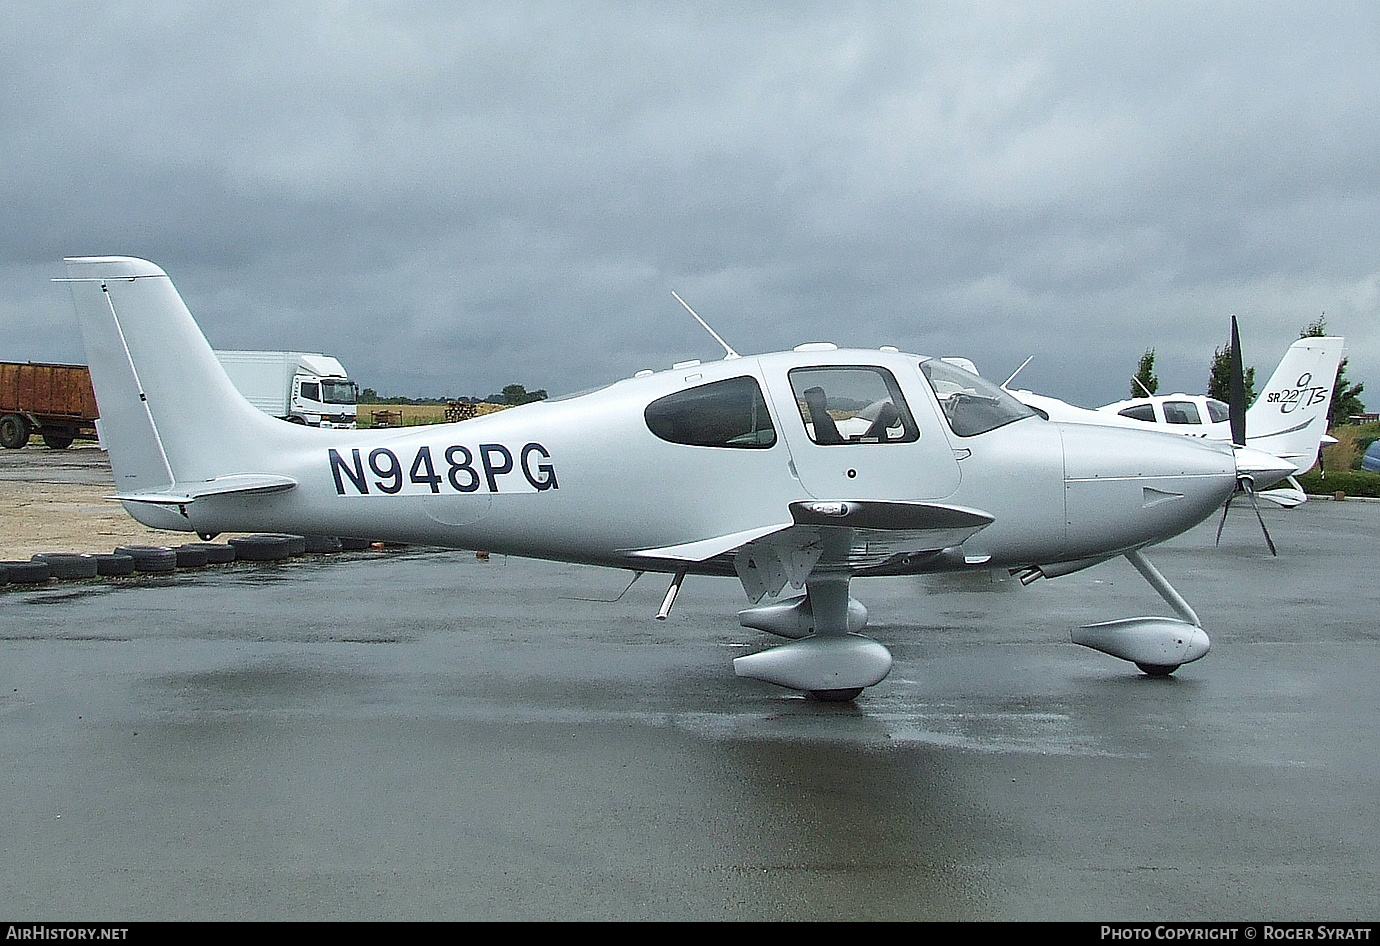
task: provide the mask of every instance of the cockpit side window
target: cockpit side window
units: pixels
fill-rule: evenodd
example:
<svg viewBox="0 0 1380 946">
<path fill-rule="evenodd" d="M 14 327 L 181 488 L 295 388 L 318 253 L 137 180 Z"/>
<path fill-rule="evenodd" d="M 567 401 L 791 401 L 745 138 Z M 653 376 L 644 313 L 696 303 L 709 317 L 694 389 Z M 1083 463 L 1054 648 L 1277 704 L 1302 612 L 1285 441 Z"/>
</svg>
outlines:
<svg viewBox="0 0 1380 946">
<path fill-rule="evenodd" d="M 671 394 L 652 402 L 644 410 L 645 423 L 654 435 L 668 442 L 695 446 L 759 449 L 772 447 L 776 441 L 776 433 L 760 387 L 755 379 L 748 375 L 697 386 Z"/>
<path fill-rule="evenodd" d="M 1230 418 L 1230 408 L 1227 404 L 1216 399 L 1207 399 L 1206 404 L 1209 415 L 1210 422 L 1217 423 L 1228 421 Z"/>
<path fill-rule="evenodd" d="M 1166 422 L 1170 424 L 1201 424 L 1197 405 L 1191 402 L 1167 401 L 1163 404 Z"/>
<path fill-rule="evenodd" d="M 1034 411 L 991 382 L 941 359 L 931 358 L 920 363 L 919 368 L 930 384 L 938 399 L 948 423 L 956 435 L 966 437 L 981 434 L 1021 419 L 1037 416 Z"/>
<path fill-rule="evenodd" d="M 792 369 L 788 374 L 806 432 L 819 445 L 863 444 L 913 442 L 919 439 L 920 431 L 893 375 L 885 369 L 877 367 L 833 366 Z"/>
</svg>

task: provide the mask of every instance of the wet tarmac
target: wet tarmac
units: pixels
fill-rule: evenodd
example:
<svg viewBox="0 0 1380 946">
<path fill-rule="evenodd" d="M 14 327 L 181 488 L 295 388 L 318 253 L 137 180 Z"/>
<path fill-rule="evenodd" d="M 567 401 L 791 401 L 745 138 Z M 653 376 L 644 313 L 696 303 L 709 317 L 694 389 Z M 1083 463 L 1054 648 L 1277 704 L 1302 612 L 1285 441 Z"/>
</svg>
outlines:
<svg viewBox="0 0 1380 946">
<path fill-rule="evenodd" d="M 162 579 L 104 580 L 0 592 L 0 903 L 11 920 L 834 920 L 1373 920 L 1380 916 L 1380 580 L 1380 504 L 1319 502 L 1265 513 L 1281 555 L 1271 559 L 1249 510 L 1235 510 L 1219 549 L 1211 522 L 1150 554 L 1213 634 L 1213 653 L 1164 680 L 1068 642 L 1074 624 L 1168 611 L 1124 561 L 1031 586 L 888 578 L 854 582 L 872 617 L 868 632 L 894 650 L 895 670 L 852 705 L 827 705 L 732 675 L 731 658 L 775 642 L 735 624 L 743 593 L 732 580 L 688 579 L 669 621 L 653 621 L 666 583 L 649 575 L 611 604 L 630 577 L 623 573 L 454 552 L 402 550 L 197 570 Z"/>
</svg>

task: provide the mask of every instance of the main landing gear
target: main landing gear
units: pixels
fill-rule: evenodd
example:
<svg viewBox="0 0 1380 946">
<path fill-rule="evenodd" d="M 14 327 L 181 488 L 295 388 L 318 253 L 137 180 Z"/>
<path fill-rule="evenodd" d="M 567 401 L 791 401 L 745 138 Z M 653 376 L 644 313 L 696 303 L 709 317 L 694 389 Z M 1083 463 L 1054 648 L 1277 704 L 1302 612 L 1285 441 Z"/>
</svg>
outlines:
<svg viewBox="0 0 1380 946">
<path fill-rule="evenodd" d="M 738 612 L 741 625 L 795 639 L 790 643 L 734 659 L 735 674 L 806 692 L 822 702 L 846 702 L 855 699 L 863 689 L 881 681 L 890 671 L 893 657 L 884 645 L 857 633 L 866 624 L 867 610 L 848 594 L 848 578 L 827 578 L 807 581 L 805 594 L 772 604 L 762 605 Z"/>
</svg>

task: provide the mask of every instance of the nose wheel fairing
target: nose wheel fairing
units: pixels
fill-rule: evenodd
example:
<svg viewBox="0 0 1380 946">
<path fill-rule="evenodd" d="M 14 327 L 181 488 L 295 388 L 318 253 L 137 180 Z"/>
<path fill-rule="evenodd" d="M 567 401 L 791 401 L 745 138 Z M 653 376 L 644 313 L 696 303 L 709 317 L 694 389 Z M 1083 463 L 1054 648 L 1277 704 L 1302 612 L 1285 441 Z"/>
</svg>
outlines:
<svg viewBox="0 0 1380 946">
<path fill-rule="evenodd" d="M 1071 641 L 1134 663 L 1144 672 L 1153 676 L 1166 676 L 1182 665 L 1205 656 L 1210 649 L 1210 641 L 1194 611 L 1139 549 L 1124 555 L 1178 615 L 1178 619 L 1163 617 L 1143 617 L 1086 625 L 1073 631 Z"/>
<path fill-rule="evenodd" d="M 1209 636 L 1199 627 L 1170 618 L 1141 617 L 1088 625 L 1076 629 L 1072 635 L 1073 642 L 1132 662 L 1150 675 L 1165 675 L 1183 664 L 1203 657 L 1210 648 Z"/>
</svg>

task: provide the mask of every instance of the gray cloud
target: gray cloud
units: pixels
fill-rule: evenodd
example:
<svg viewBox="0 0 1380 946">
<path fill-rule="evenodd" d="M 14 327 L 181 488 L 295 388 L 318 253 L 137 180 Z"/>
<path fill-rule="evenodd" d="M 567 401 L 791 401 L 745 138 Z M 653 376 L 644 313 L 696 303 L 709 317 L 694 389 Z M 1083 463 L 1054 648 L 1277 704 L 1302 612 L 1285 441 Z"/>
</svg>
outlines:
<svg viewBox="0 0 1380 946">
<path fill-rule="evenodd" d="M 64 254 L 144 255 L 168 269 L 216 346 L 322 349 L 339 355 L 364 384 L 399 394 L 488 393 L 511 381 L 562 392 L 719 350 L 669 296 L 675 288 L 744 353 L 817 340 L 969 356 L 1000 378 L 1034 354 L 1021 383 L 1086 405 L 1122 397 L 1141 351 L 1155 346 L 1164 386 L 1200 391 L 1232 313 L 1242 318 L 1246 359 L 1267 371 L 1302 327 L 1325 311 L 1330 329 L 1349 337 L 1350 373 L 1380 399 L 1378 153 L 1380 13 L 1369 4 L 1220 3 L 748 4 L 523 3 L 319 4 L 36 3 L 2 11 L 0 146 L 0 322 L 8 358 L 80 360 L 64 294 L 50 283 Z"/>
</svg>

